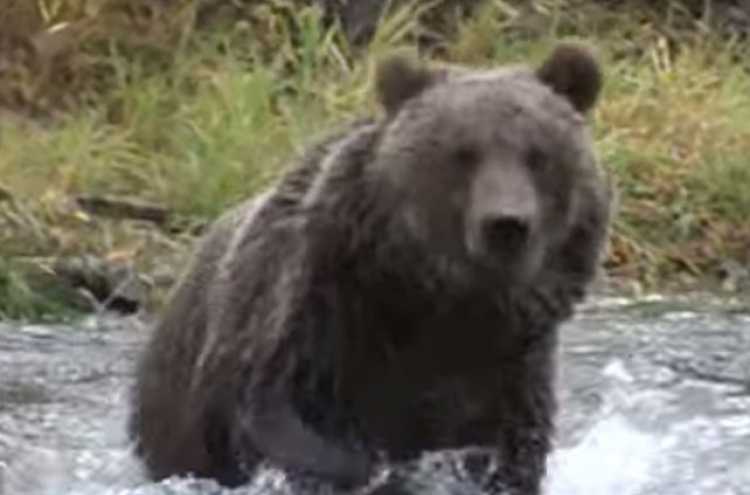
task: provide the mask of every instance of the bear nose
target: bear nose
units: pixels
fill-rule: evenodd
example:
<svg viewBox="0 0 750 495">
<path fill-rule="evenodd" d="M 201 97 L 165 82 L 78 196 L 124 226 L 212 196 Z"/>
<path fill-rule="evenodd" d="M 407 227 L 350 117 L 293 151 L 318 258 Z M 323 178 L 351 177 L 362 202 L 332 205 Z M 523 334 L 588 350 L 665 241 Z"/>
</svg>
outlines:
<svg viewBox="0 0 750 495">
<path fill-rule="evenodd" d="M 508 216 L 501 216 L 485 220 L 482 225 L 482 233 L 486 247 L 491 253 L 512 255 L 517 254 L 525 245 L 528 239 L 530 231 L 530 226 L 528 221 L 520 217 Z"/>
</svg>

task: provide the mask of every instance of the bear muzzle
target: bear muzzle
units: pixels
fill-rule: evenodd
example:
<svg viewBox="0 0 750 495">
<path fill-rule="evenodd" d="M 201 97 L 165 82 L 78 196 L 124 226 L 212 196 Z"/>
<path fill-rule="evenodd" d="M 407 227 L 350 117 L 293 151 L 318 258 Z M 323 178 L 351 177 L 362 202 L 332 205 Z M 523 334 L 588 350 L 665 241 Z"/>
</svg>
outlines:
<svg viewBox="0 0 750 495">
<path fill-rule="evenodd" d="M 521 256 L 528 244 L 530 238 L 531 228 L 531 222 L 526 218 L 508 215 L 499 215 L 499 216 L 487 218 L 481 222 L 481 236 L 485 252 L 490 256 L 494 257 L 496 256 L 504 260 L 511 260 Z"/>
</svg>

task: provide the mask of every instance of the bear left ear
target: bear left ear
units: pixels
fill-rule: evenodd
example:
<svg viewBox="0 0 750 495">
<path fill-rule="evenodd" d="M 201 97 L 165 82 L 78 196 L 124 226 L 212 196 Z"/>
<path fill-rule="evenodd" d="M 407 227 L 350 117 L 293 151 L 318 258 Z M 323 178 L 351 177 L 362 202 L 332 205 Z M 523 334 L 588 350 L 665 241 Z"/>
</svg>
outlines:
<svg viewBox="0 0 750 495">
<path fill-rule="evenodd" d="M 404 53 L 394 53 L 378 62 L 376 73 L 376 87 L 378 98 L 381 104 L 389 114 L 393 114 L 407 101 L 423 91 L 437 80 L 439 73 Z"/>
<path fill-rule="evenodd" d="M 581 113 L 587 113 L 595 104 L 601 90 L 603 78 L 599 64 L 594 55 L 592 49 L 580 44 L 559 44 L 536 71 L 536 75 L 541 81 L 549 86 L 557 93 L 567 98 L 575 109 Z"/>
</svg>

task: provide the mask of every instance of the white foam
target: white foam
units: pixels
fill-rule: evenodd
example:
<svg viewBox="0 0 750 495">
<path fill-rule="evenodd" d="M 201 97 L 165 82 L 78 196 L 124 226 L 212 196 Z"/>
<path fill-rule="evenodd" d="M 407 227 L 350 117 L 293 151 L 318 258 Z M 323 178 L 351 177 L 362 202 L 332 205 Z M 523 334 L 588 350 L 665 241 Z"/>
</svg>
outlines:
<svg viewBox="0 0 750 495">
<path fill-rule="evenodd" d="M 639 493 L 639 489 L 650 479 L 652 462 L 660 453 L 661 448 L 659 439 L 647 434 L 639 432 L 622 417 L 617 414 L 602 419 L 587 433 L 580 443 L 571 448 L 559 450 L 552 455 L 546 493 L 550 495 L 627 495 Z"/>
</svg>

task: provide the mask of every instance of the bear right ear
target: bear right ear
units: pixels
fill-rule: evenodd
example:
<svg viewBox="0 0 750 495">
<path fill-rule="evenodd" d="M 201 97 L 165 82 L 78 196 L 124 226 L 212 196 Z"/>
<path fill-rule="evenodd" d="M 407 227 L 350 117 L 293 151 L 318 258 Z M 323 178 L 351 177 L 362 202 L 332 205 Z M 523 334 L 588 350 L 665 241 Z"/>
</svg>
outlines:
<svg viewBox="0 0 750 495">
<path fill-rule="evenodd" d="M 378 62 L 376 72 L 376 88 L 379 101 L 389 115 L 395 113 L 405 102 L 423 91 L 437 80 L 438 73 L 430 68 L 404 53 L 394 53 Z"/>
<path fill-rule="evenodd" d="M 587 113 L 595 104 L 601 90 L 603 78 L 599 64 L 591 48 L 581 44 L 565 43 L 557 46 L 536 71 L 537 77 L 554 91 L 567 99 L 578 112 Z"/>
</svg>

